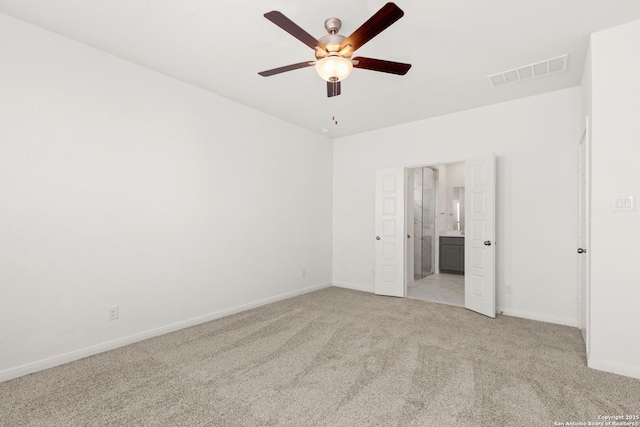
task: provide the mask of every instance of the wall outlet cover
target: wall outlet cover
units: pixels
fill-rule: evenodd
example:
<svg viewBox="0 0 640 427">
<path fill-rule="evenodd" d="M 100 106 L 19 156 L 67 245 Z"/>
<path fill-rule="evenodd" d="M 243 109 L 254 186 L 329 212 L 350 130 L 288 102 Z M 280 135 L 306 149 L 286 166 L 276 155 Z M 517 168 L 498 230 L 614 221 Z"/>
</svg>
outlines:
<svg viewBox="0 0 640 427">
<path fill-rule="evenodd" d="M 115 305 L 108 308 L 108 321 L 117 320 L 119 316 L 119 306 Z"/>
</svg>

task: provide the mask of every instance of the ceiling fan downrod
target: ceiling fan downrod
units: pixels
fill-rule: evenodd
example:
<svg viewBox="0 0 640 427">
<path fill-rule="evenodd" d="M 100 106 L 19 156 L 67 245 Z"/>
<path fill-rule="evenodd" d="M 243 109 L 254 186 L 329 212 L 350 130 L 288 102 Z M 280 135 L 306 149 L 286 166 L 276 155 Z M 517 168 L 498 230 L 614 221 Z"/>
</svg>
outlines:
<svg viewBox="0 0 640 427">
<path fill-rule="evenodd" d="M 330 35 L 337 34 L 341 28 L 342 23 L 340 19 L 333 17 L 334 18 L 330 18 L 326 19 L 324 24 L 325 28 Z"/>
</svg>

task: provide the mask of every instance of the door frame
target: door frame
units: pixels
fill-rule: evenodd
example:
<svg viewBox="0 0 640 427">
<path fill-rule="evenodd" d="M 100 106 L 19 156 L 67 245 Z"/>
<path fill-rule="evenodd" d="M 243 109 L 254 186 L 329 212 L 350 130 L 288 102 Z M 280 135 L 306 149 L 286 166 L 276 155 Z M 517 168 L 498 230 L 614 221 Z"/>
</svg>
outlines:
<svg viewBox="0 0 640 427">
<path fill-rule="evenodd" d="M 407 295 L 408 286 L 415 282 L 414 275 L 414 261 L 415 251 L 414 247 L 415 237 L 413 224 L 414 222 L 414 211 L 408 206 L 414 204 L 414 200 L 413 188 L 415 183 L 414 178 L 409 172 L 412 168 L 404 168 L 405 178 L 405 233 L 407 236 L 405 243 L 405 258 L 404 262 L 405 268 L 405 273 L 404 294 Z"/>
</svg>

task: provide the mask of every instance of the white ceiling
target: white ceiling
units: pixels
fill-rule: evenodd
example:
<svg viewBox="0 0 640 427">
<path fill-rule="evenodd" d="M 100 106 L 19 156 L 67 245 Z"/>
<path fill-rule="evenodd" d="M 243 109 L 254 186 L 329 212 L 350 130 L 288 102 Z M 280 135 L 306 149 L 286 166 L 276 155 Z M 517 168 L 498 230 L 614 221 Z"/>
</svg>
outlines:
<svg viewBox="0 0 640 427">
<path fill-rule="evenodd" d="M 579 85 L 590 33 L 640 18 L 640 0 L 397 0 L 396 4 L 405 11 L 405 16 L 358 50 L 357 55 L 413 64 L 407 75 L 399 76 L 357 69 L 342 84 L 342 96 L 327 99 L 325 82 L 309 67 L 266 78 L 258 75 L 259 71 L 314 59 L 314 51 L 263 17 L 266 12 L 277 9 L 315 37 L 325 36 L 324 19 L 335 16 L 343 21 L 342 34 L 347 36 L 384 5 L 384 0 L 339 1 L 249 0 L 220 1 L 206 0 L 0 0 L 0 12 L 39 26 L 80 42 L 205 89 L 237 102 L 333 138 Z M 567 72 L 497 88 L 491 86 L 488 75 L 569 53 Z M 330 119 L 334 113 L 339 122 L 336 127 Z"/>
</svg>

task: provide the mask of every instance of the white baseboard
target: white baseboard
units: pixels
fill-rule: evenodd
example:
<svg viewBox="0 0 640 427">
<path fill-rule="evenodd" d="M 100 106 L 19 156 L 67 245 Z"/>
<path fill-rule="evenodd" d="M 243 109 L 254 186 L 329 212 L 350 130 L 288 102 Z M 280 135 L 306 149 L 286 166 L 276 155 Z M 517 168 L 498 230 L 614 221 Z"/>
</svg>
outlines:
<svg viewBox="0 0 640 427">
<path fill-rule="evenodd" d="M 366 292 L 370 293 L 374 293 L 375 290 L 373 288 L 355 285 L 346 284 L 344 283 L 339 283 L 335 282 L 334 281 L 333 286 L 349 289 Z"/>
<path fill-rule="evenodd" d="M 578 327 L 577 319 L 571 319 L 554 316 L 549 316 L 515 310 L 505 310 L 498 307 L 497 312 L 501 312 L 505 315 L 550 323 L 558 324 L 573 327 Z M 337 282 L 333 282 L 333 286 L 371 293 L 375 292 L 375 288 Z"/>
<path fill-rule="evenodd" d="M 573 327 L 578 327 L 577 319 L 573 319 L 555 316 L 544 315 L 516 310 L 510 310 L 498 308 L 497 311 L 509 316 L 524 318 L 526 319 L 539 321 L 556 324 Z"/>
<path fill-rule="evenodd" d="M 325 288 L 330 287 L 332 283 L 324 283 L 281 294 L 249 303 L 179 322 L 92 346 L 13 368 L 0 372 L 0 382 L 6 381 L 43 370 L 78 360 L 90 356 L 161 335 L 244 311 Z"/>
<path fill-rule="evenodd" d="M 592 358 L 588 358 L 587 366 L 590 368 L 603 371 L 638 379 L 640 379 L 640 367 L 636 366 L 635 367 L 623 365 L 618 364 L 604 361 Z"/>
</svg>

